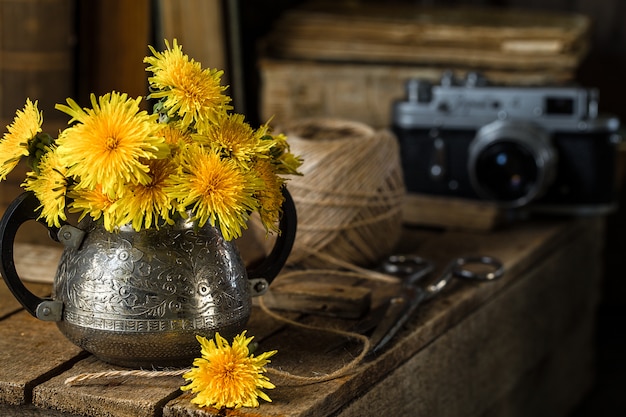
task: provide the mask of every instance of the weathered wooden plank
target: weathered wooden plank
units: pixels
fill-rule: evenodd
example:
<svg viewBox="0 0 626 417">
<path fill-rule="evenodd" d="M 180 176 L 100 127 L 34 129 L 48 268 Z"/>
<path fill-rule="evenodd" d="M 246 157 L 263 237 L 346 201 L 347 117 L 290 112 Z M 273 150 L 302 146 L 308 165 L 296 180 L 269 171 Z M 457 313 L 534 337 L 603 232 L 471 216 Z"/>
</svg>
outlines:
<svg viewBox="0 0 626 417">
<path fill-rule="evenodd" d="M 599 240 L 603 234 L 603 218 L 592 217 L 563 222 L 548 218 L 543 220 L 519 221 L 501 228 L 491 233 L 481 233 L 459 230 L 452 231 L 433 236 L 414 251 L 424 257 L 431 259 L 442 269 L 453 256 L 462 256 L 482 254 L 491 255 L 498 258 L 505 264 L 507 277 L 516 277 L 550 255 L 560 246 L 577 238 L 580 234 L 591 228 Z M 501 285 L 498 281 L 484 287 L 488 289 L 495 289 Z M 506 283 L 507 279 L 500 281 Z"/>
<path fill-rule="evenodd" d="M 59 244 L 55 246 L 45 246 L 28 243 L 20 243 L 16 242 L 14 246 L 14 255 L 17 273 L 23 280 L 31 282 L 52 283 L 55 275 L 57 266 L 63 250 L 63 246 Z"/>
<path fill-rule="evenodd" d="M 178 395 L 178 389 L 185 381 L 179 377 L 166 377 L 154 378 L 147 380 L 135 378 L 131 378 L 125 381 L 107 381 L 94 384 L 74 385 L 65 385 L 65 379 L 86 372 L 98 372 L 125 368 L 115 367 L 100 361 L 91 356 L 74 365 L 70 370 L 39 385 L 33 391 L 33 404 L 39 407 L 61 410 L 65 412 L 94 417 L 150 417 L 160 415 L 161 405 Z"/>
<path fill-rule="evenodd" d="M 572 405 L 572 398 L 577 398 L 588 389 L 593 372 L 590 345 L 593 339 L 593 319 L 599 291 L 598 266 L 587 259 L 599 257 L 601 246 L 594 235 L 588 233 L 583 239 L 577 239 L 561 248 L 552 256 L 543 260 L 533 270 L 494 297 L 486 304 L 418 353 L 379 384 L 351 404 L 339 416 L 344 417 L 375 415 L 422 415 L 475 416 L 492 415 L 547 416 L 564 415 Z M 552 385 L 543 387 L 545 395 L 534 401 L 516 401 L 517 409 L 507 407 L 518 392 L 535 393 L 535 378 L 527 377 L 528 386 L 520 386 L 523 376 L 539 372 L 538 368 L 547 366 L 546 362 L 560 360 L 546 376 L 550 376 Z"/>
<path fill-rule="evenodd" d="M 4 281 L 0 281 L 0 319 L 1 319 L 22 309 L 21 305 L 13 296 Z M 36 295 L 43 297 L 50 294 L 51 287 L 49 284 L 31 283 L 26 283 L 27 288 Z M 0 330 L 2 327 L 2 322 L 0 322 Z"/>
<path fill-rule="evenodd" d="M 520 377 L 516 385 L 501 398 L 497 398 L 481 417 L 493 417 L 512 416 L 525 417 L 530 415 L 551 417 L 558 416 L 570 416 L 572 411 L 590 390 L 594 382 L 595 347 L 592 337 L 594 333 L 596 324 L 594 316 L 589 315 L 580 322 L 573 334 L 566 337 L 544 358 L 532 369 Z"/>
<path fill-rule="evenodd" d="M 403 219 L 407 224 L 414 225 L 428 226 L 481 231 L 491 230 L 505 222 L 505 210 L 493 202 L 481 200 L 473 200 L 443 196 L 436 196 L 423 194 L 409 193 L 405 199 L 403 207 Z"/>
<path fill-rule="evenodd" d="M 319 314 L 338 317 L 351 318 L 359 318 L 366 314 L 370 307 L 371 299 L 371 290 L 364 287 L 356 287 L 339 283 L 327 283 L 316 280 L 303 280 L 293 279 L 288 282 L 275 285 L 265 296 L 265 304 L 272 309 L 285 311 L 295 311 L 304 313 Z"/>
<path fill-rule="evenodd" d="M 60 372 L 70 363 L 83 355 L 82 351 L 67 340 L 52 323 L 39 321 L 23 311 L 6 318 L 0 322 L 0 330 L 2 334 L 0 341 L 0 394 L 0 403 L 16 405 L 24 404 L 30 401 L 32 387 L 50 375 Z"/>
<path fill-rule="evenodd" d="M 51 290 L 51 285 L 60 255 L 60 249 L 27 243 L 20 243 L 16 242 L 14 247 L 15 263 L 18 274 L 23 280 L 27 288 L 36 295 L 40 297 L 44 297 L 49 295 Z M 22 307 L 12 294 L 3 280 L 0 283 L 0 319 L 15 312 L 19 311 Z"/>
<path fill-rule="evenodd" d="M 15 406 L 0 404 L 0 416 L 21 417 L 82 417 L 77 415 L 65 413 L 58 411 L 54 410 L 37 408 L 31 404 L 20 406 Z"/>
</svg>

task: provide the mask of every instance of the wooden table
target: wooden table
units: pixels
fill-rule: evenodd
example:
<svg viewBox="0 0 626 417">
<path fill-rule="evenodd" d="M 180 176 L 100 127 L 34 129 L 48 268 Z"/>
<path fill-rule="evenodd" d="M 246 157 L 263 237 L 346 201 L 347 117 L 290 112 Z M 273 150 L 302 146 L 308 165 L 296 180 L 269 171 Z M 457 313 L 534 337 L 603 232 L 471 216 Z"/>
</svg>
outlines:
<svg viewBox="0 0 626 417">
<path fill-rule="evenodd" d="M 273 401 L 255 409 L 241 409 L 224 413 L 233 416 L 326 416 L 343 417 L 376 415 L 455 416 L 562 416 L 571 410 L 592 385 L 594 372 L 593 332 L 602 272 L 603 218 L 521 222 L 490 232 L 472 232 L 407 229 L 398 252 L 413 253 L 434 260 L 439 270 L 454 256 L 473 254 L 490 255 L 502 259 L 507 271 L 502 279 L 484 285 L 456 284 L 422 307 L 384 353 L 359 365 L 355 373 L 330 381 L 302 386 L 275 381 L 277 388 L 268 392 Z M 111 381 L 75 386 L 64 385 L 65 378 L 81 373 L 120 369 L 98 361 L 64 339 L 53 323 L 40 322 L 24 312 L 1 282 L 0 285 L 0 415 L 49 416 L 205 416 L 214 414 L 189 404 L 190 395 L 177 389 L 185 382 L 179 377 Z M 271 366 L 296 374 L 310 376 L 333 372 L 359 353 L 358 343 L 341 343 L 340 336 L 291 326 L 269 318 L 256 309 L 247 328 L 260 344 L 259 351 L 278 349 Z M 16 247 L 25 254 L 16 261 L 23 270 L 53 274 L 54 265 L 43 256 L 27 256 L 38 247 Z M 354 322 L 315 315 L 289 314 L 302 322 L 347 329 Z M 49 285 L 29 285 L 39 296 L 48 293 Z"/>
</svg>

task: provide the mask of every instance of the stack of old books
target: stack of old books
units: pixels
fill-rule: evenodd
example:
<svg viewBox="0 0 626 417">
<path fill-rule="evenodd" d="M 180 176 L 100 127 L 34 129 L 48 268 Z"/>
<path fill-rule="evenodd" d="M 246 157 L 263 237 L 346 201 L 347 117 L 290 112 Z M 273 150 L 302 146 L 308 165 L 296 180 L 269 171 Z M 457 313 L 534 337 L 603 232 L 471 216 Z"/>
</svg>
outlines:
<svg viewBox="0 0 626 417">
<path fill-rule="evenodd" d="M 262 41 L 259 65 L 262 84 L 260 114 L 264 118 L 274 117 L 274 123 L 303 117 L 318 116 L 340 117 L 364 122 L 376 127 L 389 126 L 391 103 L 404 96 L 404 84 L 407 79 L 416 77 L 437 81 L 444 70 L 451 70 L 461 77 L 469 71 L 481 71 L 492 83 L 507 85 L 556 85 L 573 81 L 578 66 L 588 51 L 590 22 L 586 16 L 572 13 L 549 13 L 542 11 L 484 8 L 422 8 L 407 4 L 358 1 L 316 1 L 288 11 L 275 22 L 273 31 Z"/>
</svg>

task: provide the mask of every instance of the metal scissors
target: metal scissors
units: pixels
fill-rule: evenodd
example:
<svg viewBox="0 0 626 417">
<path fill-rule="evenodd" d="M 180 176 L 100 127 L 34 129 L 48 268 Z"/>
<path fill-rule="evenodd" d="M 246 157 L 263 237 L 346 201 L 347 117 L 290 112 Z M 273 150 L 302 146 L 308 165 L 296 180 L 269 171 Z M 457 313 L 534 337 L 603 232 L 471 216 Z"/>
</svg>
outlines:
<svg viewBox="0 0 626 417">
<path fill-rule="evenodd" d="M 420 305 L 438 295 L 454 278 L 472 281 L 491 281 L 502 276 L 504 272 L 503 264 L 498 260 L 489 256 L 460 257 L 453 260 L 448 264 L 441 275 L 431 284 L 427 286 L 417 285 L 434 271 L 434 266 L 431 262 L 418 256 L 410 255 L 392 255 L 382 263 L 381 268 L 383 272 L 397 276 L 402 279 L 402 287 L 399 294 L 391 298 L 384 306 L 384 314 L 376 325 L 370 338 L 371 344 L 370 354 L 378 354 L 406 323 Z M 480 266 L 480 271 L 474 272 L 475 266 Z"/>
</svg>

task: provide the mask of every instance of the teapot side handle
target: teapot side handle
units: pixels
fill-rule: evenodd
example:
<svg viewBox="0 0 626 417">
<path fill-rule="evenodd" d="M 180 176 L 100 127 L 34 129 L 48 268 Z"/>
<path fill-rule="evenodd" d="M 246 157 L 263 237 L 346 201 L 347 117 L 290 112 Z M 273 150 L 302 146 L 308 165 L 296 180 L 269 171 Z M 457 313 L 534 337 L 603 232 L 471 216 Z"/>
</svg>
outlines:
<svg viewBox="0 0 626 417">
<path fill-rule="evenodd" d="M 252 269 L 247 271 L 249 280 L 251 281 L 255 295 L 260 295 L 264 293 L 269 285 L 279 273 L 284 266 L 291 252 L 295 239 L 297 228 L 297 214 L 294 201 L 286 186 L 283 186 L 281 190 L 284 198 L 282 209 L 282 215 L 279 224 L 279 228 L 280 232 L 272 249 L 268 256 L 258 265 Z"/>
<path fill-rule="evenodd" d="M 39 209 L 40 203 L 32 192 L 25 192 L 12 201 L 0 220 L 0 272 L 6 284 L 15 297 L 31 315 L 42 320 L 53 321 L 58 321 L 61 317 L 62 303 L 40 298 L 26 288 L 16 271 L 14 257 L 14 242 L 18 230 L 23 223 L 32 220 L 37 220 L 40 213 Z M 49 231 L 50 237 L 56 240 L 58 229 L 54 227 L 50 227 L 41 222 Z"/>
</svg>

